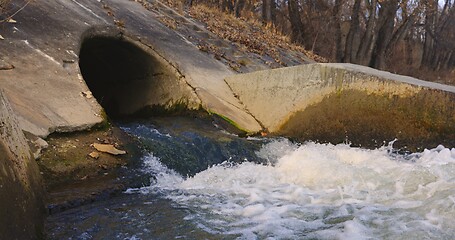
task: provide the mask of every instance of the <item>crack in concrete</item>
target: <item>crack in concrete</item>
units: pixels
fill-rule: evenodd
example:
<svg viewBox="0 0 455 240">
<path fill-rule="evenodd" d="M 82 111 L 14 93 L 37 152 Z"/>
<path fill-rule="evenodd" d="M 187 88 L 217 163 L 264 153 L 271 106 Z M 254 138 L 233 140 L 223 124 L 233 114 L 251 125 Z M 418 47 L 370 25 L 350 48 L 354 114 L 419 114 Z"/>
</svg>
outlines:
<svg viewBox="0 0 455 240">
<path fill-rule="evenodd" d="M 263 132 L 264 131 L 268 131 L 268 130 L 265 126 L 259 119 L 255 117 L 241 100 L 237 94 L 236 95 L 234 91 L 225 79 L 222 80 L 226 83 L 226 84 L 234 96 L 238 101 L 244 108 L 243 111 L 244 111 L 248 114 L 261 126 Z"/>
<path fill-rule="evenodd" d="M 42 56 L 54 63 L 60 66 L 62 65 L 56 60 L 52 57 L 40 50 L 41 49 L 36 48 L 29 43 L 28 40 L 22 40 L 23 43 L 27 46 L 31 48 L 41 55 Z"/>
<path fill-rule="evenodd" d="M 92 10 L 80 3 L 75 0 L 70 0 L 73 2 L 83 9 L 85 10 L 97 18 L 101 20 L 107 24 L 109 24 L 109 22 L 103 18 L 92 11 Z"/>
</svg>

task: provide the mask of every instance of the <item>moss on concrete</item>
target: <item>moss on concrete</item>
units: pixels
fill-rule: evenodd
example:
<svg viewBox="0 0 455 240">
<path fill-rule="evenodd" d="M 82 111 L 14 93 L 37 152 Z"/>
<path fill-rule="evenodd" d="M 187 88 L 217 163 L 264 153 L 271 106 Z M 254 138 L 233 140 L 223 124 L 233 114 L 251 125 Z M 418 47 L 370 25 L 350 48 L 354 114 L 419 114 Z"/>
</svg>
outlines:
<svg viewBox="0 0 455 240">
<path fill-rule="evenodd" d="M 395 146 L 400 148 L 405 147 L 410 150 L 418 150 L 423 148 L 436 147 L 439 143 L 449 147 L 455 147 L 455 95 L 437 90 L 423 90 L 414 95 L 402 96 L 387 93 L 377 94 L 356 90 L 344 90 L 340 92 L 335 92 L 327 96 L 321 101 L 293 114 L 280 128 L 279 133 L 302 141 L 313 140 L 324 142 L 339 143 L 347 141 L 357 145 L 368 147 L 378 147 L 397 138 Z"/>
<path fill-rule="evenodd" d="M 103 120 L 103 121 L 93 127 L 93 129 L 102 130 L 107 130 L 111 127 L 111 123 L 110 122 L 109 117 L 104 109 L 101 109 L 99 114 Z"/>
<path fill-rule="evenodd" d="M 134 141 L 119 129 L 115 127 L 108 127 L 86 131 L 70 133 L 58 133 L 50 135 L 46 140 L 50 146 L 43 151 L 42 155 L 38 161 L 38 164 L 43 175 L 48 190 L 52 190 L 53 187 L 66 182 L 79 181 L 107 174 L 112 170 L 128 163 L 128 159 L 135 155 L 137 150 L 134 145 L 129 144 Z M 111 144 L 122 150 L 128 150 L 126 155 L 113 156 L 107 153 L 99 153 L 98 160 L 89 156 L 90 152 L 97 152 L 92 145 L 94 143 L 100 143 Z"/>
<path fill-rule="evenodd" d="M 164 104 L 156 104 L 147 106 L 132 114 L 132 116 L 139 117 L 165 116 L 174 115 L 180 115 L 193 114 L 196 112 L 201 111 L 202 107 L 199 105 L 196 107 L 191 107 L 188 102 L 184 98 L 174 102 L 170 101 Z"/>
<path fill-rule="evenodd" d="M 45 214 L 44 201 L 44 193 L 42 189 L 39 173 L 36 168 L 29 166 L 26 171 L 29 180 L 26 187 L 20 180 L 16 174 L 15 166 L 10 160 L 12 156 L 8 152 L 7 148 L 0 142 L 0 217 L 0 235 L 2 239 L 44 239 L 43 235 L 44 227 L 43 222 Z"/>
<path fill-rule="evenodd" d="M 24 135 L 13 112 L 11 107 L 5 96 L 3 91 L 0 90 L 0 207 L 0 239 L 38 239 L 43 238 L 43 222 L 45 214 L 44 201 L 44 190 L 41 177 L 36 164 L 32 156 Z"/>
<path fill-rule="evenodd" d="M 228 117 L 219 113 L 208 111 L 209 114 L 213 116 L 215 120 L 218 120 L 217 123 L 230 132 L 231 132 L 240 136 L 245 136 L 252 133 L 248 131 L 249 130 L 243 128 L 238 124 L 234 121 Z M 222 121 L 219 121 L 220 118 Z M 223 121 L 225 122 L 223 124 L 222 120 Z"/>
</svg>

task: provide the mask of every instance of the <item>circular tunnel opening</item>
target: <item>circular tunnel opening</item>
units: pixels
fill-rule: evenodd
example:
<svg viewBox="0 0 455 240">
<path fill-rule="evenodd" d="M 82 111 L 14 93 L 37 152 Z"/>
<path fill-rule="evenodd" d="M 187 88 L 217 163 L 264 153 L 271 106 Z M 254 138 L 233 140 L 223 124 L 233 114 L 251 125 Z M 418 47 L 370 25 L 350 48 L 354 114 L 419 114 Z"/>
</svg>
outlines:
<svg viewBox="0 0 455 240">
<path fill-rule="evenodd" d="M 97 37 L 92 35 L 84 39 L 81 45 L 79 57 L 79 64 L 82 75 L 86 83 L 94 96 L 110 117 L 115 118 L 123 117 L 138 113 L 146 109 L 162 105 L 173 100 L 168 92 L 173 90 L 177 78 L 176 74 L 161 62 L 152 54 L 138 44 L 131 41 L 121 36 L 110 37 L 102 35 Z M 170 87 L 164 88 L 164 84 L 171 85 Z"/>
</svg>

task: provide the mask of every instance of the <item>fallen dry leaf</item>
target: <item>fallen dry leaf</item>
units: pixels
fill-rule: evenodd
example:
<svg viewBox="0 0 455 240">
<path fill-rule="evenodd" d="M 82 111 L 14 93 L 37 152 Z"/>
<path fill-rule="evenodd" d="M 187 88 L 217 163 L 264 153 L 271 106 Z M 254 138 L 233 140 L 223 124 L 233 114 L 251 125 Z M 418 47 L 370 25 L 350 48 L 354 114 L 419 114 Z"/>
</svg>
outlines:
<svg viewBox="0 0 455 240">
<path fill-rule="evenodd" d="M 93 143 L 93 146 L 96 150 L 114 155 L 119 155 L 126 154 L 126 151 L 117 149 L 113 145 L 109 144 L 105 144 Z"/>
<path fill-rule="evenodd" d="M 88 99 L 94 98 L 93 97 L 93 95 L 91 91 L 84 91 L 86 92 L 81 92 L 81 94 L 82 96 L 87 98 Z"/>
<path fill-rule="evenodd" d="M 95 152 L 92 152 L 88 155 L 91 157 L 95 159 L 97 159 L 101 156 L 100 155 L 99 153 L 94 151 Z"/>
<path fill-rule="evenodd" d="M 107 170 L 109 168 L 105 165 L 98 165 L 98 167 L 104 170 Z"/>
<path fill-rule="evenodd" d="M 0 59 L 0 70 L 10 70 L 16 68 L 13 65 L 6 62 L 2 59 Z"/>
<path fill-rule="evenodd" d="M 282 53 L 276 49 L 280 49 L 285 52 L 290 50 L 302 53 L 319 62 L 327 62 L 327 60 L 311 52 L 306 50 L 301 46 L 289 43 L 289 37 L 280 33 L 269 26 L 264 26 L 263 22 L 244 18 L 235 18 L 234 15 L 222 12 L 218 9 L 209 7 L 202 5 L 195 5 L 190 8 L 189 11 L 190 16 L 208 25 L 206 29 L 218 36 L 233 43 L 246 48 L 247 52 L 255 53 L 262 56 L 267 55 L 271 57 L 275 61 L 267 63 L 272 67 L 281 66 L 286 66 L 287 64 L 282 61 Z M 209 53 L 211 49 L 206 48 L 200 50 L 208 50 Z"/>
</svg>

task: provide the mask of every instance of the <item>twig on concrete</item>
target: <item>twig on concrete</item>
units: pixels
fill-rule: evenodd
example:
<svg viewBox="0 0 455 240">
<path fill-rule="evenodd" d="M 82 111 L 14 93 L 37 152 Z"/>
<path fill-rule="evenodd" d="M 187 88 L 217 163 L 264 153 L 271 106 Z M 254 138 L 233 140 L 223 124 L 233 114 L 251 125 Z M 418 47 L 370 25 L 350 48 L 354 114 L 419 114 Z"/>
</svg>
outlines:
<svg viewBox="0 0 455 240">
<path fill-rule="evenodd" d="M 0 20 L 0 23 L 6 22 L 17 14 L 25 8 L 29 3 L 33 1 L 34 0 L 27 0 L 24 5 L 15 12 L 9 16 L 4 19 Z"/>
</svg>

